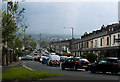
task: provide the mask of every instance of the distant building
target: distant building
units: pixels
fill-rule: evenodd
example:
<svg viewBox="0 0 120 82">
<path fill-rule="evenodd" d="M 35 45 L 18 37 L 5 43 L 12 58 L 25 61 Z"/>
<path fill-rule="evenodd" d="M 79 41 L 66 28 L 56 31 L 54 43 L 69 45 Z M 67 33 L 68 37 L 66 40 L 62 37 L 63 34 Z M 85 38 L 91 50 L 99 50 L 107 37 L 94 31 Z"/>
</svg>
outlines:
<svg viewBox="0 0 120 82">
<path fill-rule="evenodd" d="M 71 52 L 72 54 L 72 47 L 74 46 L 71 45 L 72 43 L 71 44 L 72 40 L 70 38 L 69 40 L 65 40 L 59 41 L 51 42 L 49 48 L 50 46 L 50 51 L 54 52 L 59 55 L 63 55 L 64 53 Z M 78 39 L 73 39 L 73 42 L 77 40 Z"/>
</svg>

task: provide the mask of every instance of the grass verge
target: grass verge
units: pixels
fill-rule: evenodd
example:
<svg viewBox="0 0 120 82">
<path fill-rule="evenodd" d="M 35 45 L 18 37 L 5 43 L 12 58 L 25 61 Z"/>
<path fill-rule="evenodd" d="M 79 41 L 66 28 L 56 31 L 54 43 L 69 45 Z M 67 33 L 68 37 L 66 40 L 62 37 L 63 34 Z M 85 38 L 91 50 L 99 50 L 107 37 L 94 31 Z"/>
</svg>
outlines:
<svg viewBox="0 0 120 82">
<path fill-rule="evenodd" d="M 41 79 L 54 76 L 60 76 L 63 74 L 58 74 L 46 72 L 37 71 L 29 70 L 23 67 L 13 67 L 11 68 L 6 71 L 2 73 L 2 80 L 13 80 L 26 79 L 30 79 L 34 80 Z"/>
</svg>

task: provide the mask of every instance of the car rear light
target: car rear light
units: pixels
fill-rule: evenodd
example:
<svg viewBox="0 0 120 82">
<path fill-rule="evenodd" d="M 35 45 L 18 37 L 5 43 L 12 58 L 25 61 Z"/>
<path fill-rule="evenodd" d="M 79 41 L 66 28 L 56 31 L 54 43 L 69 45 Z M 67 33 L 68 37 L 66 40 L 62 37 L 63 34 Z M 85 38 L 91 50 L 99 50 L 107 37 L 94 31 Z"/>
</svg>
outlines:
<svg viewBox="0 0 120 82">
<path fill-rule="evenodd" d="M 44 57 L 43 59 L 45 59 Z"/>
<path fill-rule="evenodd" d="M 81 62 L 80 61 L 76 61 L 76 63 L 80 64 Z"/>
<path fill-rule="evenodd" d="M 90 64 L 90 62 L 87 63 Z"/>
</svg>

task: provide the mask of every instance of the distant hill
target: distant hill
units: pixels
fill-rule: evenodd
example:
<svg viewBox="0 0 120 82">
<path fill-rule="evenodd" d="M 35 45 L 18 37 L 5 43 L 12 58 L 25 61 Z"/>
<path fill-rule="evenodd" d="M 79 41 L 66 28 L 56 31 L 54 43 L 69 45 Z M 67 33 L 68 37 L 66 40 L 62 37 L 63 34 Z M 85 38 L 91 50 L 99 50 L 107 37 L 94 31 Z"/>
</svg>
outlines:
<svg viewBox="0 0 120 82">
<path fill-rule="evenodd" d="M 57 40 L 61 40 L 70 39 L 71 37 L 71 35 L 63 34 L 53 34 L 41 33 L 41 41 L 43 41 L 43 40 L 48 42 L 53 40 L 53 39 L 57 41 Z M 26 35 L 30 35 L 37 40 L 40 40 L 40 34 L 28 34 Z M 80 35 L 74 35 L 74 38 L 80 38 L 82 36 Z"/>
</svg>

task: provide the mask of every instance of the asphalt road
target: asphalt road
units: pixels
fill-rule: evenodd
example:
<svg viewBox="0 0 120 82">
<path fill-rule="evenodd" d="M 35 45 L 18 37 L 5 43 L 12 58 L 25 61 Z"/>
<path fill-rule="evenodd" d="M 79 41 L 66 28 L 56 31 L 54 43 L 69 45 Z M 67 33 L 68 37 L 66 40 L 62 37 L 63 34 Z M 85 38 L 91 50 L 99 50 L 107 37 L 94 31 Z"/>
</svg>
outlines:
<svg viewBox="0 0 120 82">
<path fill-rule="evenodd" d="M 54 80 L 54 79 L 58 80 L 62 80 L 60 79 L 67 80 L 120 80 L 120 73 L 117 75 L 111 75 L 109 72 L 105 74 L 101 73 L 99 73 L 93 74 L 89 72 L 91 71 L 86 71 L 83 69 L 79 69 L 76 71 L 72 70 L 74 69 L 69 69 L 63 70 L 59 67 L 52 67 L 48 66 L 45 64 L 41 64 L 40 62 L 34 61 L 22 61 L 26 66 L 34 70 L 42 71 L 55 73 L 64 74 L 64 76 L 62 76 L 54 78 L 49 78 L 46 80 L 51 80 L 49 79 Z M 32 52 L 30 55 L 33 56 L 34 56 Z M 38 53 L 39 55 L 41 54 L 39 53 Z"/>
<path fill-rule="evenodd" d="M 41 64 L 40 62 L 34 61 L 23 61 L 24 64 L 28 67 L 34 70 L 42 71 L 55 73 L 64 74 L 65 76 L 69 76 L 67 79 L 69 78 L 70 81 L 70 79 L 85 80 L 119 80 L 120 76 L 120 74 L 116 75 L 111 75 L 109 72 L 105 74 L 100 73 L 92 74 L 91 75 L 90 71 L 86 71 L 83 69 L 79 69 L 76 71 L 72 70 L 74 69 L 69 69 L 63 70 L 59 67 L 52 67 L 48 66 L 45 64 Z M 59 78 L 63 78 L 65 77 L 61 77 L 57 78 L 57 81 Z M 53 77 L 52 79 L 54 79 Z"/>
</svg>

